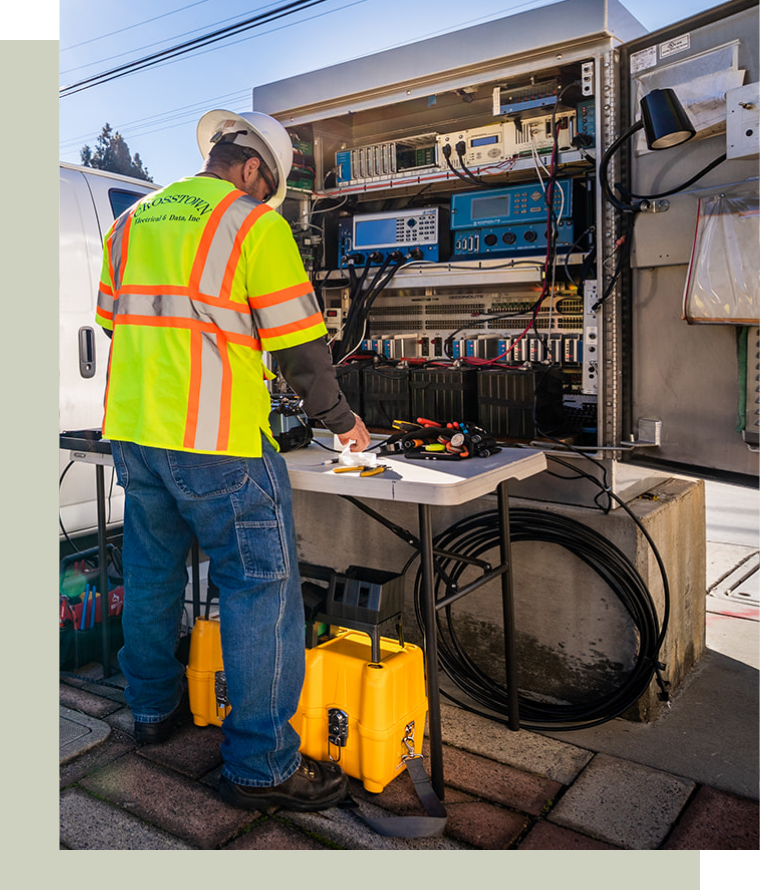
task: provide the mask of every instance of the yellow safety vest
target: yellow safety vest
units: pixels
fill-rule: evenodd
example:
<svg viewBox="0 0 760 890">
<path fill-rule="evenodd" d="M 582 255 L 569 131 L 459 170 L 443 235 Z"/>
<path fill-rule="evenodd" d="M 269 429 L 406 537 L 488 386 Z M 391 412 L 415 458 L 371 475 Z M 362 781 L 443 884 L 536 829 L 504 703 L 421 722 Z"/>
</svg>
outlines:
<svg viewBox="0 0 760 890">
<path fill-rule="evenodd" d="M 262 351 L 276 351 L 309 342 L 326 334 L 325 323 L 287 222 L 278 214 L 225 181 L 206 177 L 188 177 L 149 195 L 118 218 L 106 236 L 96 321 L 113 332 L 106 390 L 103 433 L 106 438 L 171 449 L 252 457 L 261 456 L 261 433 L 275 444 L 269 427 L 270 397 L 265 380 L 272 376 L 262 361 Z"/>
</svg>

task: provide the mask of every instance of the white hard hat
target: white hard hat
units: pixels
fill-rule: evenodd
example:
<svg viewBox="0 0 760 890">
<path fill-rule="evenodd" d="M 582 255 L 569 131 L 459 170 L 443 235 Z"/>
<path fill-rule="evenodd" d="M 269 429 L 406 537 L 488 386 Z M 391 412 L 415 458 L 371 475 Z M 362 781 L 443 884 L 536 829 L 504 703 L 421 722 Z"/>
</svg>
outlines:
<svg viewBox="0 0 760 890">
<path fill-rule="evenodd" d="M 293 159 L 293 151 L 292 142 L 287 131 L 277 120 L 266 114 L 259 112 L 250 112 L 239 115 L 225 110 L 212 110 L 203 115 L 197 126 L 197 140 L 203 159 L 207 158 L 210 151 L 224 136 L 235 136 L 227 141 L 256 150 L 276 177 L 277 187 L 275 192 L 266 203 L 276 209 L 284 200 L 287 188 L 286 181 L 291 170 Z"/>
</svg>

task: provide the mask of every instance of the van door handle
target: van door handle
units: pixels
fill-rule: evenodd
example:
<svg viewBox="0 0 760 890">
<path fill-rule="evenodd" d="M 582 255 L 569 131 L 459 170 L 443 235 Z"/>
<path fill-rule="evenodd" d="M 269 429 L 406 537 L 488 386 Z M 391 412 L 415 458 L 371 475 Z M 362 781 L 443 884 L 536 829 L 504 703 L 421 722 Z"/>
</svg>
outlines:
<svg viewBox="0 0 760 890">
<path fill-rule="evenodd" d="M 93 378 L 96 372 L 94 328 L 87 326 L 79 328 L 79 357 L 80 375 L 84 378 Z"/>
</svg>

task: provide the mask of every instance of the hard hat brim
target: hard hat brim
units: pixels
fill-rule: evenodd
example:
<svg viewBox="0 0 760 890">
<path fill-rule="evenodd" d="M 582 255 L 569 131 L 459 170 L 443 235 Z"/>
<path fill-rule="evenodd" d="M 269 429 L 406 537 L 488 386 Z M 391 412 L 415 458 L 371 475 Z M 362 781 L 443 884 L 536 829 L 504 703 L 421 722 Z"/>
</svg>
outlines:
<svg viewBox="0 0 760 890">
<path fill-rule="evenodd" d="M 287 175 L 278 156 L 268 148 L 266 141 L 254 125 L 239 114 L 225 110 L 217 109 L 205 113 L 198 123 L 196 137 L 201 154 L 205 161 L 216 142 L 212 142 L 212 137 L 221 130 L 233 130 L 237 127 L 250 133 L 254 137 L 249 146 L 259 152 L 269 168 L 276 172 L 277 178 L 277 188 L 275 192 L 265 203 L 274 208 L 278 208 L 285 198 L 287 190 Z"/>
</svg>

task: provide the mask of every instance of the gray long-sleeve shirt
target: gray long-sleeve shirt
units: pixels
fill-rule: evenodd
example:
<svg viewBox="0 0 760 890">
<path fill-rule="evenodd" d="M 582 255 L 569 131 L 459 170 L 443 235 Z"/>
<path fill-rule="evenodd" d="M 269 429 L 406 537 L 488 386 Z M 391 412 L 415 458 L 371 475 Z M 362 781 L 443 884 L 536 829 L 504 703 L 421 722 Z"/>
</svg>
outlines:
<svg viewBox="0 0 760 890">
<path fill-rule="evenodd" d="M 286 381 L 298 396 L 303 399 L 305 411 L 310 418 L 323 422 L 330 431 L 336 434 L 344 434 L 354 427 L 356 419 L 339 387 L 329 349 L 323 337 L 300 345 L 271 353 L 275 358 Z"/>
</svg>

